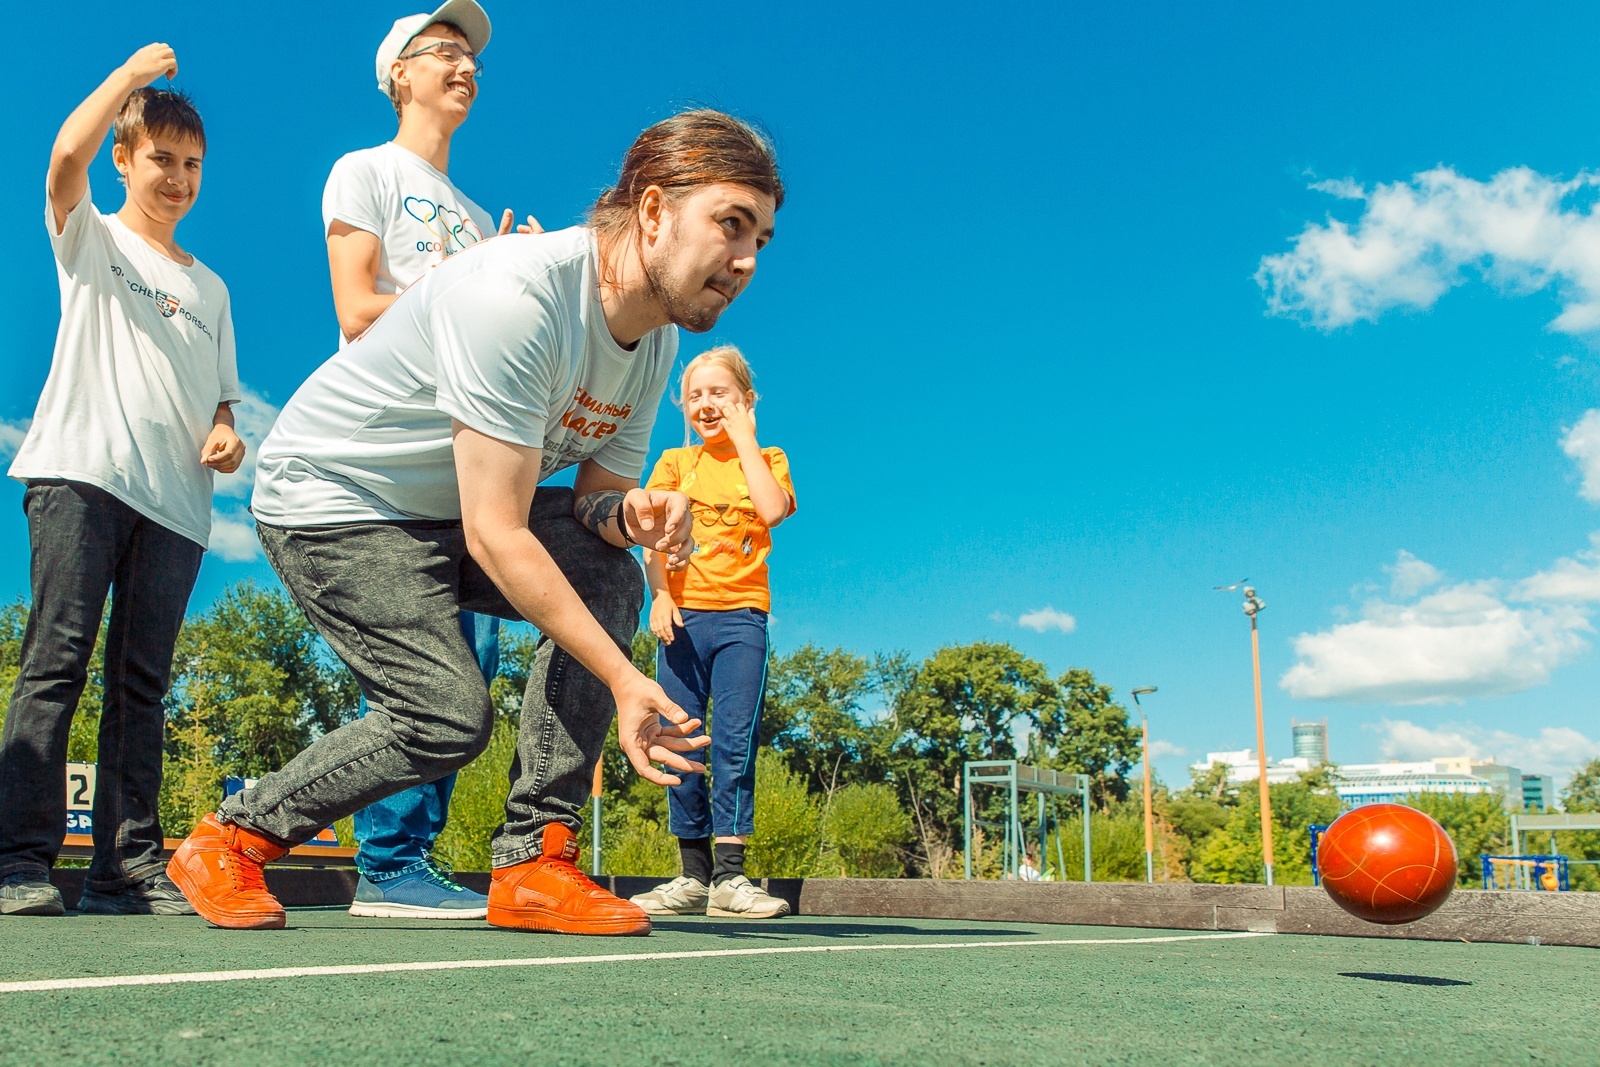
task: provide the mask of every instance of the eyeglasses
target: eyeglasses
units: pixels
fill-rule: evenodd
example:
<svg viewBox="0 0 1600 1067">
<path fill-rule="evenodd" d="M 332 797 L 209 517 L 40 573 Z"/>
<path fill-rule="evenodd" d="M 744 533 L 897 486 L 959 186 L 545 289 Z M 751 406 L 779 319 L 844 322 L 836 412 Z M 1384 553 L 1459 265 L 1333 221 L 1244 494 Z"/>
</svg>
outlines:
<svg viewBox="0 0 1600 1067">
<path fill-rule="evenodd" d="M 452 42 L 437 42 L 398 57 L 403 60 L 422 55 L 434 55 L 452 66 L 459 66 L 464 59 L 472 60 L 474 77 L 481 77 L 483 70 L 482 59 L 476 54 L 465 50 Z"/>
</svg>

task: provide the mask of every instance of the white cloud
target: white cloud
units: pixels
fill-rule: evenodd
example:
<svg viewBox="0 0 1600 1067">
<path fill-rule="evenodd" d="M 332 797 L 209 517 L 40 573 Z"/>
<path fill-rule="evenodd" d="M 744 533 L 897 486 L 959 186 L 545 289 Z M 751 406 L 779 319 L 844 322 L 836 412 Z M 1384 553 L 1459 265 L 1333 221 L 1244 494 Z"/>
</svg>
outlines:
<svg viewBox="0 0 1600 1067">
<path fill-rule="evenodd" d="M 1436 728 L 1420 725 L 1407 720 L 1391 720 L 1386 718 L 1375 724 L 1366 724 L 1363 728 L 1380 733 L 1379 752 L 1386 758 L 1423 760 L 1444 756 L 1466 755 L 1478 759 L 1493 758 L 1501 764 L 1514 766 L 1525 772 L 1547 774 L 1559 779 L 1567 778 L 1580 766 L 1600 755 L 1600 743 L 1571 727 L 1544 727 L 1536 736 L 1528 737 L 1497 729 L 1486 729 L 1472 723 L 1446 723 Z"/>
<path fill-rule="evenodd" d="M 1553 286 L 1563 307 L 1551 328 L 1572 334 L 1600 331 L 1600 216 L 1595 213 L 1594 190 L 1600 186 L 1600 174 L 1582 173 L 1566 182 L 1521 167 L 1504 170 L 1486 182 L 1470 179 L 1447 167 L 1438 167 L 1403 181 L 1378 185 L 1369 191 L 1350 181 L 1317 182 L 1312 188 L 1365 205 L 1354 223 L 1329 217 L 1325 223 L 1308 223 L 1286 252 L 1264 257 L 1254 278 L 1266 293 L 1270 313 L 1304 319 L 1325 330 L 1372 319 L 1393 308 L 1427 309 L 1450 289 L 1478 276 L 1509 291 L 1527 293 Z"/>
<path fill-rule="evenodd" d="M 1393 603 L 1375 598 L 1363 606 L 1359 621 L 1340 624 L 1321 632 L 1300 634 L 1293 643 L 1299 661 L 1280 678 L 1280 686 L 1296 699 L 1408 705 L 1455 703 L 1469 698 L 1513 693 L 1547 682 L 1553 669 L 1588 648 L 1582 634 L 1591 630 L 1587 613 L 1568 604 L 1539 604 L 1516 608 L 1501 598 L 1496 581 L 1482 581 L 1447 586 L 1412 603 Z"/>
<path fill-rule="evenodd" d="M 247 385 L 242 390 L 243 400 L 233 406 L 236 431 L 246 446 L 246 456 L 239 470 L 229 475 L 218 475 L 215 480 L 215 493 L 219 495 L 247 499 L 253 486 L 257 455 L 261 443 L 281 410 Z"/>
<path fill-rule="evenodd" d="M 0 419 L 0 461 L 7 461 L 15 456 L 21 445 L 32 420 L 28 419 L 12 420 Z"/>
<path fill-rule="evenodd" d="M 1022 614 L 1016 621 L 1019 626 L 1042 633 L 1051 630 L 1067 634 L 1073 633 L 1077 627 L 1076 619 L 1071 614 L 1057 610 L 1050 606 L 1042 608 Z"/>
<path fill-rule="evenodd" d="M 1562 450 L 1578 464 L 1582 483 L 1580 492 L 1583 498 L 1592 502 L 1600 503 L 1600 409 L 1590 409 L 1576 425 L 1567 430 L 1562 440 Z"/>
<path fill-rule="evenodd" d="M 1519 582 L 1514 592 L 1515 599 L 1526 601 L 1547 601 L 1578 604 L 1600 602 L 1600 531 L 1590 534 L 1591 548 L 1560 559 L 1547 569 Z"/>
<path fill-rule="evenodd" d="M 250 562 L 260 557 L 260 548 L 251 518 L 244 512 L 228 514 L 213 509 L 212 522 L 208 548 L 224 561 L 237 563 Z"/>
<path fill-rule="evenodd" d="M 1310 183 L 1309 188 L 1314 191 L 1321 192 L 1341 199 L 1356 200 L 1364 200 L 1368 197 L 1365 187 L 1351 179 L 1326 179 Z"/>
<path fill-rule="evenodd" d="M 1187 749 L 1183 747 L 1162 739 L 1157 739 L 1150 742 L 1150 754 L 1152 759 L 1171 756 L 1179 757 L 1188 755 Z"/>
<path fill-rule="evenodd" d="M 1391 576 L 1391 590 L 1394 596 L 1411 597 L 1424 589 L 1437 584 L 1442 580 L 1442 574 L 1438 569 L 1402 548 L 1397 554 L 1395 563 L 1384 568 Z"/>
</svg>

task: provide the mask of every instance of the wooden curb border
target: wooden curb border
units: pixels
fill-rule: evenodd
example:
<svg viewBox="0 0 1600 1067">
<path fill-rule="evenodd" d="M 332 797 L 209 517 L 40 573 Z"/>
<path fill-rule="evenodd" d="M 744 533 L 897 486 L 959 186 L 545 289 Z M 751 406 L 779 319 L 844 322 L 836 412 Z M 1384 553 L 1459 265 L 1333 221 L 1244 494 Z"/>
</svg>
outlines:
<svg viewBox="0 0 1600 1067">
<path fill-rule="evenodd" d="M 1388 927 L 1365 923 L 1338 909 L 1320 888 L 1290 886 L 1111 883 L 1035 883 L 918 879 L 770 879 L 763 882 L 767 891 L 788 900 L 795 915 L 1042 923 L 1183 930 L 1256 932 L 1587 947 L 1600 949 L 1600 894 L 1456 890 L 1446 904 L 1426 919 L 1405 926 Z M 345 906 L 353 899 L 358 873 L 349 867 L 308 868 L 274 867 L 267 869 L 268 886 L 286 906 Z M 662 879 L 604 875 L 595 881 L 624 897 L 647 890 Z M 58 869 L 51 876 L 72 908 L 83 890 L 84 869 Z M 467 887 L 486 893 L 490 875 L 460 871 L 454 876 Z"/>
</svg>

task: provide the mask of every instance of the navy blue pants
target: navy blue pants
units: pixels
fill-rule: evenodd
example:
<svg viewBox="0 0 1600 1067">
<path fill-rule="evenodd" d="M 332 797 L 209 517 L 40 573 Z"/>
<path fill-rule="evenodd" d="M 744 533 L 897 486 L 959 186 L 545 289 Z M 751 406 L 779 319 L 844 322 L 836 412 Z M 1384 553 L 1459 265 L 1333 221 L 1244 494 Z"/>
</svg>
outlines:
<svg viewBox="0 0 1600 1067">
<path fill-rule="evenodd" d="M 682 784 L 668 789 L 670 833 L 681 838 L 748 835 L 753 832 L 755 763 L 768 660 L 767 613 L 755 608 L 717 611 L 680 610 L 686 626 L 678 630 L 672 643 L 661 646 L 657 677 L 667 696 L 692 716 L 704 717 L 710 700 L 712 743 L 706 760 L 711 780 L 704 775 L 684 775 Z"/>
<path fill-rule="evenodd" d="M 380 881 L 414 872 L 425 867 L 425 857 L 445 826 L 456 774 L 452 772 L 441 778 L 405 789 L 353 813 L 353 832 L 359 846 L 354 863 L 371 880 Z M 498 672 L 500 618 L 461 611 L 460 625 L 486 682 L 491 682 Z M 364 696 L 360 700 L 359 716 L 366 716 L 367 704 Z"/>
</svg>

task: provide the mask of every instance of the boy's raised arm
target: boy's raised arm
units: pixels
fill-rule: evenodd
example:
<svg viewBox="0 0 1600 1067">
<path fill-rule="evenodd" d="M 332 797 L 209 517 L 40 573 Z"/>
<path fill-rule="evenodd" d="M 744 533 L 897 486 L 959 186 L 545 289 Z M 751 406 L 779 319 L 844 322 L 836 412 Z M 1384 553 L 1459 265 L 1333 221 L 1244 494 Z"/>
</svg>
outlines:
<svg viewBox="0 0 1600 1067">
<path fill-rule="evenodd" d="M 57 234 L 64 228 L 67 215 L 81 200 L 87 188 L 88 167 L 100 148 L 119 110 L 130 94 L 164 74 L 170 78 L 177 74 L 177 62 L 173 48 L 163 43 L 153 43 L 138 50 L 125 63 L 110 74 L 66 119 L 53 145 L 47 179 L 47 188 Z"/>
</svg>

